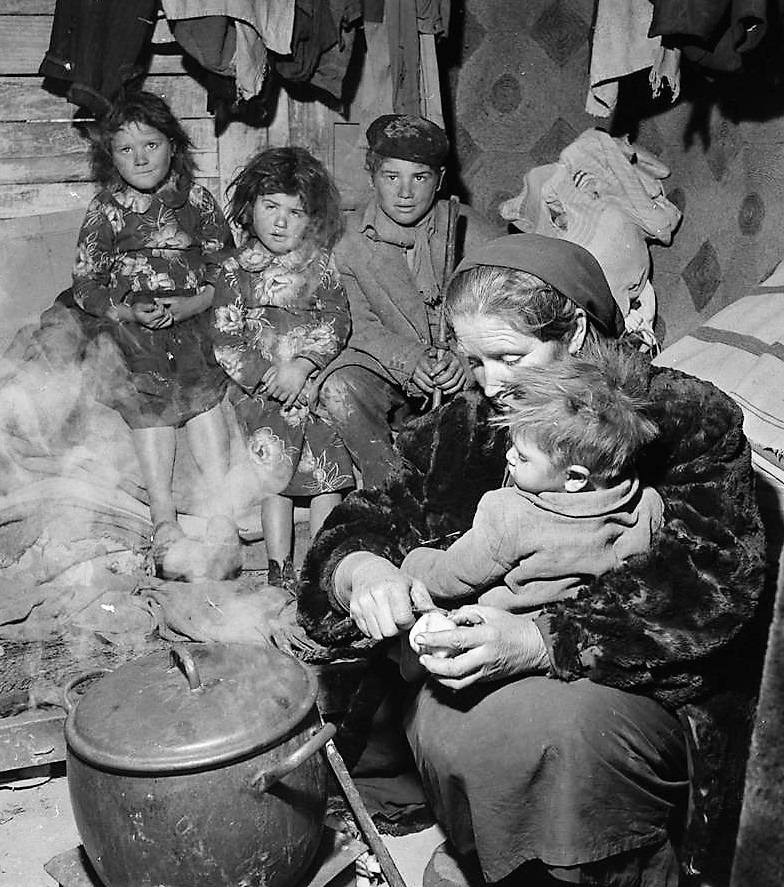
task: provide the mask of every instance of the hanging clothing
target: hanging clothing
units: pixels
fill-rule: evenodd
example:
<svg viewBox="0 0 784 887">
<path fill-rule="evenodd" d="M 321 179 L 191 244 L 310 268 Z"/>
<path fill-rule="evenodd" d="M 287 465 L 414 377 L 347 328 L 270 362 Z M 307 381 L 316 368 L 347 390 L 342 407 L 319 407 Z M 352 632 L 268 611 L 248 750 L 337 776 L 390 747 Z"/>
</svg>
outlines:
<svg viewBox="0 0 784 887">
<path fill-rule="evenodd" d="M 232 99 L 249 101 L 262 92 L 269 70 L 267 51 L 271 44 L 282 47 L 290 46 L 293 17 L 293 0 L 280 0 L 270 3 L 241 2 L 237 0 L 201 0 L 197 3 L 178 0 L 163 0 L 162 6 L 176 40 L 206 70 L 225 78 L 233 78 Z M 213 83 L 212 93 L 225 99 L 224 88 Z"/>
<path fill-rule="evenodd" d="M 284 80 L 295 83 L 308 83 L 328 92 L 336 98 L 341 99 L 343 82 L 352 52 L 356 24 L 362 19 L 361 3 L 356 0 L 331 0 L 325 3 L 314 0 L 296 0 L 294 23 L 290 52 L 286 54 L 271 53 L 271 62 L 279 76 Z"/>
<path fill-rule="evenodd" d="M 162 0 L 162 7 L 167 20 L 193 19 L 208 16 L 224 16 L 248 24 L 255 30 L 267 49 L 281 53 L 290 52 L 294 17 L 294 0 Z"/>
<path fill-rule="evenodd" d="M 585 110 L 594 116 L 610 117 L 617 103 L 620 78 L 647 68 L 652 68 L 651 80 L 654 96 L 658 95 L 657 89 L 665 79 L 670 87 L 671 100 L 675 102 L 680 90 L 680 71 L 676 59 L 680 56 L 677 50 L 664 48 L 660 37 L 648 37 L 653 11 L 650 0 L 599 0 L 596 9 L 596 18 L 592 37 L 589 87 Z"/>
<path fill-rule="evenodd" d="M 661 37 L 669 45 L 681 47 L 685 58 L 691 63 L 710 72 L 736 73 L 741 71 L 760 55 L 759 63 L 765 59 L 778 60 L 781 54 L 783 1 L 779 0 L 653 0 L 653 15 L 649 35 Z"/>
<path fill-rule="evenodd" d="M 49 47 L 39 68 L 39 75 L 70 83 L 66 95 L 69 102 L 100 116 L 108 111 L 115 96 L 126 83 L 144 72 L 136 62 L 151 39 L 156 19 L 156 0 L 57 0 Z"/>
</svg>

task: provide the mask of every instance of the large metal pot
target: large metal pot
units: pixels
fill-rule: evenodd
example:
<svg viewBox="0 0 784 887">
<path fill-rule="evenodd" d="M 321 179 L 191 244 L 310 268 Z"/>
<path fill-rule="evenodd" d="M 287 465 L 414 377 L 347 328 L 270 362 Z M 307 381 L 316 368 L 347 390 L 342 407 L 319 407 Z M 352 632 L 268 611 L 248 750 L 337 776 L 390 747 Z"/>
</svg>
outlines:
<svg viewBox="0 0 784 887">
<path fill-rule="evenodd" d="M 91 684 L 77 700 L 72 686 L 66 694 L 70 711 L 65 725 L 68 784 L 76 823 L 88 857 L 106 887 L 289 887 L 297 882 L 313 860 L 320 841 L 326 802 L 326 764 L 318 751 L 334 733 L 332 725 L 322 725 L 316 707 L 317 683 L 310 671 L 298 661 L 273 649 L 236 645 L 192 644 L 144 657 L 124 665 Z"/>
</svg>

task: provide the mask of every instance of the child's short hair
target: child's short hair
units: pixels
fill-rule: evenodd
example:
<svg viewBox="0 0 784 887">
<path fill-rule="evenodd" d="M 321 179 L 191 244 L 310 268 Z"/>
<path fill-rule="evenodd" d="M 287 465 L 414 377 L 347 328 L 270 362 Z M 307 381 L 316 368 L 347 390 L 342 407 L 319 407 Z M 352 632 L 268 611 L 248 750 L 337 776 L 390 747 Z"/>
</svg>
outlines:
<svg viewBox="0 0 784 887">
<path fill-rule="evenodd" d="M 513 385 L 507 386 L 500 397 L 503 413 L 491 421 L 508 428 L 513 437 L 520 434 L 531 440 L 550 457 L 556 468 L 565 468 L 573 464 L 584 465 L 597 480 L 608 481 L 632 471 L 641 450 L 658 435 L 658 427 L 651 417 L 652 403 L 648 396 L 648 362 L 645 357 L 617 343 L 595 342 L 587 345 L 580 357 L 567 356 L 542 367 L 529 367 L 521 370 Z"/>
<path fill-rule="evenodd" d="M 272 194 L 299 195 L 310 222 L 305 237 L 317 246 L 330 249 L 338 242 L 344 230 L 344 222 L 340 207 L 340 195 L 325 166 L 304 148 L 290 146 L 266 149 L 255 155 L 229 185 L 227 193 L 230 199 L 228 220 L 248 233 L 252 231 L 254 204 L 259 197 Z"/>
<path fill-rule="evenodd" d="M 92 162 L 94 178 L 103 186 L 121 186 L 122 181 L 114 165 L 112 147 L 113 136 L 124 126 L 131 123 L 143 124 L 155 128 L 169 140 L 172 146 L 171 170 L 176 174 L 178 189 L 189 188 L 193 181 L 195 164 L 192 154 L 193 145 L 181 124 L 165 100 L 152 93 L 144 91 L 136 91 L 123 94 L 114 102 L 110 110 L 99 120 L 96 135 L 92 144 Z"/>
</svg>

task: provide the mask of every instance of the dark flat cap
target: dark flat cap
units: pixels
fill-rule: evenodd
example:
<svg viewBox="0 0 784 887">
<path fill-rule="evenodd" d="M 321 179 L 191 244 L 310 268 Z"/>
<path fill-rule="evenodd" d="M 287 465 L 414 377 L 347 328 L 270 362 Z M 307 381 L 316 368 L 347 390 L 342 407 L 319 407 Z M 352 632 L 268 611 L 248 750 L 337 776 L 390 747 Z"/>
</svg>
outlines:
<svg viewBox="0 0 784 887">
<path fill-rule="evenodd" d="M 371 123 L 366 132 L 369 149 L 380 156 L 400 159 L 435 167 L 443 166 L 449 150 L 449 141 L 444 131 L 436 124 L 422 117 L 411 115 L 392 114 L 379 117 Z"/>
<path fill-rule="evenodd" d="M 571 241 L 535 234 L 515 234 L 501 237 L 483 244 L 467 254 L 455 270 L 455 274 L 480 266 L 494 266 L 527 272 L 537 277 L 583 308 L 594 323 L 605 335 L 618 338 L 624 330 L 623 314 L 612 296 L 607 280 L 598 262 L 589 251 Z"/>
</svg>

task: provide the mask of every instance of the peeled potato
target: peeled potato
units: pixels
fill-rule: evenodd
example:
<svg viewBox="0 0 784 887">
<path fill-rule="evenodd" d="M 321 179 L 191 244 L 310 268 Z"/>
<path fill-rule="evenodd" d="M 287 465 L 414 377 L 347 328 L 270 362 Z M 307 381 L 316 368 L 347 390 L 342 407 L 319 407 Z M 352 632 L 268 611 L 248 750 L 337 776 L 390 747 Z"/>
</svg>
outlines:
<svg viewBox="0 0 784 887">
<path fill-rule="evenodd" d="M 436 611 L 426 613 L 419 618 L 411 629 L 409 636 L 409 643 L 413 651 L 418 655 L 425 651 L 438 658 L 445 658 L 450 655 L 448 649 L 423 649 L 416 641 L 417 636 L 423 633 L 443 631 L 454 629 L 456 625 L 448 616 Z"/>
</svg>

